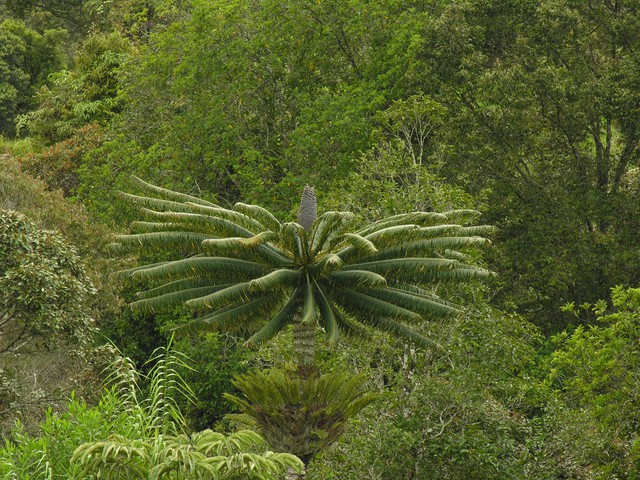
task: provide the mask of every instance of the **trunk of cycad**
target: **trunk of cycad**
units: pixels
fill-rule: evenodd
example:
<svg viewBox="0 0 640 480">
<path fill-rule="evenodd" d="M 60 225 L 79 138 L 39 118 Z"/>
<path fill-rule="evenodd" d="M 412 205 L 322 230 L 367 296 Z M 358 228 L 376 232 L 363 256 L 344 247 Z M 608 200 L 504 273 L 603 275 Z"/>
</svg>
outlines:
<svg viewBox="0 0 640 480">
<path fill-rule="evenodd" d="M 302 322 L 299 317 L 293 327 L 293 337 L 294 349 L 296 353 L 299 374 L 304 377 L 312 375 L 315 371 L 314 365 L 315 349 L 314 341 L 315 339 L 315 324 L 310 322 Z M 311 186 L 305 185 L 302 195 L 300 207 L 298 215 L 298 222 L 305 230 L 308 235 L 317 217 L 317 202 L 314 190 Z"/>
<path fill-rule="evenodd" d="M 298 372 L 303 378 L 307 378 L 315 372 L 315 367 L 314 363 L 315 357 L 315 325 L 308 323 L 303 323 L 298 319 L 293 328 L 293 340 L 298 368 Z"/>
</svg>

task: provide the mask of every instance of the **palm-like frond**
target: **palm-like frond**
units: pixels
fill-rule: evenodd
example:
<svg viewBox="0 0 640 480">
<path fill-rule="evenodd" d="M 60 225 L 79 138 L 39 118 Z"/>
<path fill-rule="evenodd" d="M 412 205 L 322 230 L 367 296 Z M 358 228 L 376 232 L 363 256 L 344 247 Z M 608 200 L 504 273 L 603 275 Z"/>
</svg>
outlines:
<svg viewBox="0 0 640 480">
<path fill-rule="evenodd" d="M 267 210 L 259 206 L 238 203 L 229 209 L 189 196 L 151 185 L 136 179 L 135 183 L 151 196 L 122 194 L 153 221 L 134 222 L 135 234 L 116 237 L 121 251 L 139 250 L 147 252 L 168 249 L 188 257 L 138 267 L 121 272 L 121 277 L 135 277 L 147 283 L 148 287 L 131 306 L 152 311 L 184 304 L 201 313 L 199 317 L 178 328 L 186 333 L 206 329 L 219 329 L 258 324 L 247 344 L 256 344 L 270 338 L 291 323 L 320 326 L 332 344 L 344 333 L 349 334 L 360 330 L 359 326 L 382 329 L 424 346 L 432 343 L 402 322 L 419 323 L 420 319 L 458 314 L 461 308 L 442 299 L 427 289 L 429 285 L 445 280 L 466 281 L 491 275 L 487 270 L 465 262 L 467 252 L 490 243 L 484 236 L 494 230 L 487 226 L 467 226 L 456 222 L 477 217 L 477 211 L 457 210 L 443 213 L 413 212 L 385 218 L 353 231 L 354 215 L 349 212 L 327 212 L 309 224 L 316 215 L 312 204 L 304 218 L 305 227 L 295 222 L 281 222 Z"/>
</svg>

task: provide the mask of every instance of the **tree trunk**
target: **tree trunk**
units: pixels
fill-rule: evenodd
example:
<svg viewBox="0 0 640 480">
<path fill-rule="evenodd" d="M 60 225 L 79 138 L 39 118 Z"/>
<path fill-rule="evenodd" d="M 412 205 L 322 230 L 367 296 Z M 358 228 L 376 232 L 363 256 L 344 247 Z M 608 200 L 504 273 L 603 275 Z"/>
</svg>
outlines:
<svg viewBox="0 0 640 480">
<path fill-rule="evenodd" d="M 294 325 L 293 334 L 293 342 L 299 373 L 303 376 L 313 373 L 315 362 L 315 325 L 308 323 L 304 323 L 298 320 Z"/>
</svg>

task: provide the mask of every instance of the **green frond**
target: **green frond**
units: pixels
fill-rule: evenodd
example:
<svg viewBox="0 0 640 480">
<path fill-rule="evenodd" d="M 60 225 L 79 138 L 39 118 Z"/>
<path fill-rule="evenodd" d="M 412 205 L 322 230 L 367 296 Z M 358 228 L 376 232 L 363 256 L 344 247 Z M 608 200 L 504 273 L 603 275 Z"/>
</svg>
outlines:
<svg viewBox="0 0 640 480">
<path fill-rule="evenodd" d="M 253 248 L 262 245 L 266 243 L 277 239 L 277 234 L 272 231 L 268 230 L 269 231 L 264 231 L 252 237 L 243 239 L 243 244 L 248 248 Z"/>
<path fill-rule="evenodd" d="M 331 211 L 325 213 L 318 218 L 310 234 L 311 242 L 311 250 L 314 255 L 323 249 L 326 243 L 335 237 L 343 233 L 343 230 L 351 224 L 355 219 L 355 215 L 350 212 L 343 212 Z"/>
<path fill-rule="evenodd" d="M 141 299 L 146 299 L 160 296 L 184 290 L 202 287 L 211 287 L 217 284 L 213 279 L 205 277 L 193 277 L 173 281 L 166 283 L 154 288 L 144 291 L 138 292 L 137 297 Z M 221 288 L 229 285 L 216 285 Z"/>
<path fill-rule="evenodd" d="M 185 205 L 193 208 L 196 212 L 213 217 L 215 217 L 230 221 L 253 232 L 259 232 L 264 230 L 264 226 L 260 222 L 241 212 L 227 209 L 220 207 L 210 207 L 202 206 L 188 202 Z"/>
<path fill-rule="evenodd" d="M 383 289 L 367 289 L 361 292 L 369 296 L 377 298 L 420 314 L 424 316 L 446 316 L 458 314 L 462 311 L 446 303 L 440 302 L 432 298 L 426 298 L 425 296 L 393 288 L 387 288 Z"/>
<path fill-rule="evenodd" d="M 250 237 L 238 237 L 216 238 L 210 238 L 203 241 L 203 246 L 209 251 L 213 252 L 222 251 L 239 252 L 243 250 L 253 249 L 261 246 L 270 241 L 275 239 L 277 235 L 269 230 Z"/>
<path fill-rule="evenodd" d="M 343 242 L 351 246 L 360 253 L 372 255 L 378 252 L 378 250 L 372 241 L 361 236 L 357 234 L 351 233 L 344 233 L 340 238 L 340 242 Z"/>
<path fill-rule="evenodd" d="M 441 346 L 432 340 L 393 320 L 388 318 L 377 316 L 370 316 L 368 317 L 357 317 L 360 321 L 382 331 L 389 333 L 397 337 L 402 338 L 414 343 L 420 347 L 441 349 Z"/>
<path fill-rule="evenodd" d="M 195 319 L 183 325 L 178 326 L 173 329 L 176 333 L 191 335 L 204 331 L 222 331 L 233 327 L 238 328 L 240 324 L 253 317 L 262 315 L 267 311 L 273 308 L 274 302 L 278 300 L 279 296 L 274 294 L 267 294 L 259 298 L 231 305 L 220 309 L 215 312 Z"/>
<path fill-rule="evenodd" d="M 284 250 L 288 252 L 292 259 L 297 262 L 303 262 L 305 258 L 308 258 L 309 252 L 307 242 L 307 234 L 302 226 L 294 222 L 287 222 L 282 224 L 278 234 L 278 244 L 283 247 Z"/>
<path fill-rule="evenodd" d="M 212 235 L 221 236 L 232 235 L 240 237 L 250 237 L 255 234 L 246 228 L 235 223 L 227 219 L 198 213 L 181 212 L 171 211 L 159 211 L 143 208 L 140 211 L 149 217 L 158 219 L 169 220 L 175 223 L 186 225 L 193 229 L 202 228 L 208 233 Z"/>
<path fill-rule="evenodd" d="M 144 181 L 136 176 L 132 175 L 130 179 L 134 184 L 149 192 L 155 193 L 169 199 L 184 202 L 189 202 L 198 203 L 206 206 L 217 207 L 217 205 L 201 199 L 197 197 L 156 186 Z"/>
<path fill-rule="evenodd" d="M 232 279 L 249 279 L 266 274 L 267 270 L 263 265 L 253 262 L 243 260 L 224 257 L 192 257 L 187 259 L 163 263 L 158 266 L 153 266 L 135 271 L 132 275 L 137 278 L 148 280 L 175 279 L 186 277 L 202 276 L 206 275 L 215 274 L 221 279 L 225 278 Z"/>
<path fill-rule="evenodd" d="M 460 233 L 462 235 L 473 236 L 492 235 L 496 234 L 498 230 L 496 227 L 488 225 L 478 225 L 476 226 L 472 226 L 462 227 Z"/>
<path fill-rule="evenodd" d="M 385 277 L 374 272 L 365 270 L 343 270 L 339 271 L 331 272 L 328 277 L 330 281 L 340 286 L 355 287 L 384 288 L 388 285 Z"/>
<path fill-rule="evenodd" d="M 325 331 L 328 344 L 332 345 L 336 344 L 339 338 L 340 331 L 337 318 L 331 303 L 328 299 L 320 286 L 316 283 L 317 303 L 320 313 L 321 324 Z"/>
<path fill-rule="evenodd" d="M 248 301 L 251 290 L 250 282 L 244 282 L 221 289 L 219 289 L 213 293 L 200 297 L 191 299 L 185 302 L 187 306 L 193 309 L 214 309 L 231 303 L 235 303 L 243 301 Z"/>
<path fill-rule="evenodd" d="M 238 227 L 254 231 L 260 231 L 264 230 L 264 226 L 259 222 L 251 217 L 240 212 L 231 210 L 216 206 L 209 206 L 199 203 L 191 201 L 183 203 L 160 199 L 140 196 L 119 192 L 124 199 L 137 206 L 145 213 L 152 216 L 157 216 L 162 213 L 173 214 L 181 213 L 198 215 L 225 220 L 234 224 Z"/>
<path fill-rule="evenodd" d="M 266 291 L 278 289 L 294 287 L 300 280 L 302 272 L 298 270 L 284 269 L 279 269 L 259 278 L 250 281 L 249 286 L 251 291 Z"/>
<path fill-rule="evenodd" d="M 181 251 L 191 251 L 195 252 L 199 251 L 202 241 L 213 238 L 209 235 L 198 233 L 179 231 L 143 233 L 130 235 L 118 235 L 113 238 L 124 247 L 123 248 L 129 251 L 155 249 L 165 249 L 172 248 Z"/>
<path fill-rule="evenodd" d="M 377 245 L 381 244 L 385 244 L 389 242 L 407 241 L 409 239 L 415 238 L 415 235 L 422 231 L 420 225 L 410 224 L 403 224 L 401 225 L 391 226 L 378 230 L 376 230 L 363 237 L 373 242 Z"/>
<path fill-rule="evenodd" d="M 449 220 L 458 223 L 468 223 L 474 221 L 481 216 L 481 212 L 471 209 L 457 209 L 443 212 L 439 212 L 443 215 Z"/>
<path fill-rule="evenodd" d="M 494 272 L 480 267 L 462 265 L 458 264 L 456 267 L 448 271 L 438 272 L 437 278 L 440 280 L 465 281 L 476 279 L 486 278 L 497 275 Z"/>
<path fill-rule="evenodd" d="M 246 238 L 242 237 L 228 237 L 226 238 L 210 238 L 204 241 L 203 244 L 207 251 L 212 253 L 225 252 L 238 252 L 250 248 L 247 244 L 243 242 Z"/>
<path fill-rule="evenodd" d="M 112 274 L 116 279 L 121 280 L 126 279 L 131 277 L 138 272 L 148 269 L 151 269 L 172 263 L 168 261 L 161 261 L 163 262 L 158 262 L 150 264 L 135 267 L 118 271 Z"/>
<path fill-rule="evenodd" d="M 400 214 L 384 218 L 369 225 L 356 232 L 360 235 L 365 236 L 375 231 L 396 226 L 411 224 L 417 225 L 423 227 L 435 225 L 447 221 L 447 216 L 434 212 L 410 212 L 408 213 Z"/>
<path fill-rule="evenodd" d="M 156 232 L 177 231 L 185 229 L 184 225 L 178 223 L 166 222 L 157 222 L 139 221 L 135 221 L 130 224 L 130 228 L 133 233 L 145 233 Z"/>
<path fill-rule="evenodd" d="M 416 321 L 421 319 L 421 315 L 391 303 L 355 290 L 346 289 L 334 290 L 331 291 L 332 299 L 347 311 L 359 319 L 364 316 L 377 315 L 388 317 L 399 318 L 411 321 Z"/>
<path fill-rule="evenodd" d="M 222 289 L 226 286 L 206 286 L 195 288 L 185 289 L 178 291 L 135 301 L 128 305 L 134 310 L 152 313 L 159 311 L 165 311 L 194 299 L 202 298 Z"/>
<path fill-rule="evenodd" d="M 147 197 L 131 194 L 124 192 L 118 192 L 119 196 L 128 202 L 141 209 L 146 208 L 155 211 L 166 212 L 166 211 L 190 213 L 199 213 L 199 209 L 197 204 L 190 204 L 155 198 Z"/>
<path fill-rule="evenodd" d="M 268 322 L 247 340 L 245 343 L 249 345 L 258 345 L 270 339 L 280 331 L 290 322 L 297 309 L 298 303 L 298 298 L 300 294 L 301 288 L 299 286 L 289 298 L 287 302 L 279 312 Z"/>
<path fill-rule="evenodd" d="M 374 243 L 379 251 L 386 248 L 400 246 L 412 242 L 424 241 L 429 239 L 459 237 L 472 237 L 465 230 L 465 228 L 458 225 L 451 225 L 447 224 L 428 227 L 420 227 L 416 225 L 401 225 L 382 229 L 369 234 L 365 237 Z"/>
<path fill-rule="evenodd" d="M 322 275 L 327 275 L 334 271 L 342 269 L 344 266 L 344 262 L 340 256 L 336 254 L 333 253 L 325 255 L 310 268 L 310 272 L 311 271 L 315 273 L 320 271 Z"/>
<path fill-rule="evenodd" d="M 419 275 L 436 272 L 440 274 L 447 270 L 451 270 L 459 264 L 456 261 L 447 259 L 437 258 L 421 258 L 409 257 L 407 258 L 400 258 L 372 261 L 345 265 L 343 269 L 346 271 L 357 270 L 368 270 L 382 275 L 386 277 L 389 275 Z"/>
<path fill-rule="evenodd" d="M 383 248 L 376 254 L 363 257 L 358 257 L 358 261 L 368 261 L 389 259 L 396 258 L 402 258 L 410 256 L 425 256 L 423 255 L 435 256 L 439 254 L 455 256 L 452 249 L 490 244 L 490 240 L 483 237 L 440 237 L 423 240 L 409 242 L 394 246 Z"/>
<path fill-rule="evenodd" d="M 444 251 L 440 253 L 441 258 L 446 258 L 462 262 L 469 259 L 469 255 L 458 251 L 446 249 Z"/>
<path fill-rule="evenodd" d="M 307 278 L 306 284 L 304 285 L 303 302 L 301 317 L 301 323 L 306 324 L 315 324 L 316 316 L 317 313 L 316 304 L 313 291 L 313 287 Z"/>
<path fill-rule="evenodd" d="M 435 293 L 428 291 L 413 284 L 406 283 L 395 281 L 390 282 L 390 287 L 404 292 L 408 292 L 414 295 L 420 296 L 424 298 L 441 304 L 446 305 L 456 310 L 462 310 L 461 306 L 455 303 L 447 301 L 443 299 Z"/>
<path fill-rule="evenodd" d="M 246 204 L 239 202 L 234 205 L 233 209 L 251 217 L 262 224 L 267 229 L 277 232 L 279 230 L 281 223 L 274 215 L 265 208 L 255 205 Z"/>
</svg>

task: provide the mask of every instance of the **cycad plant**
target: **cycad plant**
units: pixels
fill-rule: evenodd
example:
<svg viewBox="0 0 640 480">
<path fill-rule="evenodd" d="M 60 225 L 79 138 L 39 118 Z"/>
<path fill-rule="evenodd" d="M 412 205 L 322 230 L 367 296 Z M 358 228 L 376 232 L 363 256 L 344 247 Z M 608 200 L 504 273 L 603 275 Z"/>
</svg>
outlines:
<svg viewBox="0 0 640 480">
<path fill-rule="evenodd" d="M 131 305 L 134 309 L 153 312 L 185 304 L 195 312 L 194 319 L 177 329 L 191 334 L 200 330 L 239 329 L 251 332 L 246 344 L 260 344 L 292 324 L 300 365 L 312 365 L 314 330 L 321 328 L 329 345 L 335 344 L 342 334 L 366 333 L 370 327 L 391 333 L 423 347 L 433 347 L 435 342 L 405 324 L 431 318 L 459 314 L 460 307 L 441 298 L 428 287 L 442 281 L 462 281 L 490 275 L 489 271 L 466 262 L 467 257 L 460 249 L 488 243 L 483 235 L 492 229 L 487 226 L 463 226 L 458 223 L 476 216 L 474 211 L 456 210 L 442 213 L 418 212 L 394 215 L 354 230 L 355 218 L 350 212 L 329 211 L 317 217 L 315 193 L 309 186 L 304 189 L 298 222 L 281 222 L 267 210 L 259 206 L 236 203 L 231 209 L 191 196 L 155 186 L 134 178 L 147 195 L 122 194 L 125 199 L 139 207 L 146 219 L 132 223 L 133 234 L 118 236 L 114 247 L 121 252 L 169 253 L 171 258 L 120 272 L 121 276 L 134 278 L 148 286 Z"/>
<path fill-rule="evenodd" d="M 353 213 L 332 211 L 317 216 L 315 195 L 311 187 L 304 187 L 298 222 L 281 222 L 263 207 L 239 203 L 229 209 L 191 196 L 154 186 L 135 178 L 135 182 L 148 194 L 143 196 L 123 193 L 124 198 L 140 208 L 146 219 L 132 223 L 133 234 L 118 236 L 115 248 L 122 252 L 136 251 L 154 255 L 173 255 L 163 261 L 139 266 L 119 273 L 125 277 L 132 277 L 148 287 L 131 306 L 136 309 L 152 312 L 185 304 L 194 311 L 194 318 L 177 329 L 189 333 L 210 329 L 240 329 L 248 333 L 247 345 L 260 344 L 292 324 L 298 360 L 297 376 L 277 370 L 238 378 L 236 384 L 246 398 L 230 397 L 270 441 L 271 447 L 296 453 L 306 462 L 341 435 L 345 422 L 375 398 L 363 389 L 364 379 L 334 372 L 319 376 L 313 367 L 315 333 L 321 328 L 329 345 L 335 344 L 342 334 L 366 334 L 371 328 L 389 332 L 422 347 L 435 347 L 434 342 L 405 323 L 458 314 L 461 308 L 441 298 L 428 288 L 440 281 L 464 281 L 489 275 L 489 271 L 468 263 L 461 249 L 487 243 L 488 226 L 461 226 L 460 222 L 474 217 L 476 212 L 459 210 L 442 213 L 416 212 L 392 216 L 357 229 Z"/>
<path fill-rule="evenodd" d="M 236 377 L 234 384 L 243 393 L 244 398 L 225 393 L 226 398 L 239 407 L 243 414 L 227 414 L 228 418 L 249 427 L 258 428 L 265 439 L 275 450 L 289 452 L 301 459 L 305 465 L 318 453 L 335 442 L 343 433 L 348 420 L 356 415 L 364 408 L 377 399 L 378 395 L 367 391 L 365 386 L 366 378 L 361 374 L 355 375 L 348 371 L 334 372 L 318 376 L 303 377 L 284 369 L 273 368 L 266 371 L 256 371 Z"/>
</svg>

